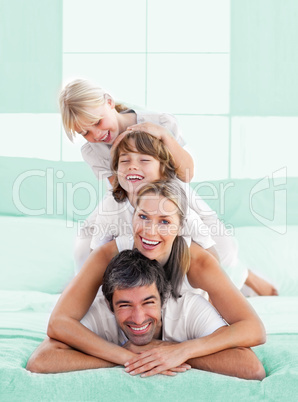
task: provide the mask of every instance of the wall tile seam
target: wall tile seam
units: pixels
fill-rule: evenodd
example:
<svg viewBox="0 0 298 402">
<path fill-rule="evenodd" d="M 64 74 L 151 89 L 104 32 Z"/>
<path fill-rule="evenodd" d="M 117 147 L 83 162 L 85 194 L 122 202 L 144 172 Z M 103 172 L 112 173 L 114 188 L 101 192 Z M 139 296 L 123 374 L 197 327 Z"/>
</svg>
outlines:
<svg viewBox="0 0 298 402">
<path fill-rule="evenodd" d="M 164 52 L 138 51 L 134 52 L 134 51 L 121 52 L 115 51 L 106 52 L 102 52 L 98 51 L 100 52 L 63 52 L 63 55 L 87 55 L 108 54 L 108 55 L 115 54 L 132 54 L 153 55 L 201 55 L 199 54 L 206 55 L 230 55 L 230 53 L 228 52 L 176 52 Z"/>
</svg>

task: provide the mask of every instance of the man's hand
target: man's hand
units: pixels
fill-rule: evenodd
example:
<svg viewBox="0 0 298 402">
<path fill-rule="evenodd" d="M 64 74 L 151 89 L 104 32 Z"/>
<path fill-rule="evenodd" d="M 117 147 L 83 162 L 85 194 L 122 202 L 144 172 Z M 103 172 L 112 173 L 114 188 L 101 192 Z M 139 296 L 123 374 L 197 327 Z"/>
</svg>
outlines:
<svg viewBox="0 0 298 402">
<path fill-rule="evenodd" d="M 165 342 L 161 342 L 161 344 L 154 346 L 153 349 L 142 352 L 137 356 L 126 363 L 125 364 L 125 371 L 132 375 L 141 374 L 141 378 L 158 374 L 174 375 L 179 372 L 184 372 L 192 367 L 185 363 L 187 359 L 179 343 Z"/>
</svg>

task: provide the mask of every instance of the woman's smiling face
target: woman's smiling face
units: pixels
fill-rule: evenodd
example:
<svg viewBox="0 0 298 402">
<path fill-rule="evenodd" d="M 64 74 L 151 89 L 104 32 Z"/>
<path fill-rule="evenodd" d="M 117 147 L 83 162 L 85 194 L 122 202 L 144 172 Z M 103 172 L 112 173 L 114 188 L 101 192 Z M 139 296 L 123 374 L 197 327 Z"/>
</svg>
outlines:
<svg viewBox="0 0 298 402">
<path fill-rule="evenodd" d="M 152 156 L 144 154 L 139 153 L 136 148 L 132 139 L 129 139 L 131 152 L 121 151 L 119 157 L 117 174 L 119 183 L 122 188 L 126 191 L 128 195 L 130 200 L 132 200 L 130 196 L 135 195 L 142 186 L 147 183 L 155 181 L 160 179 L 160 162 Z"/>
<path fill-rule="evenodd" d="M 180 218 L 178 209 L 174 202 L 162 196 L 151 193 L 147 193 L 144 197 L 142 197 L 135 211 L 133 219 L 134 245 L 143 255 L 152 260 L 155 259 L 164 266 L 167 261 L 171 252 L 173 243 L 180 230 Z"/>
</svg>

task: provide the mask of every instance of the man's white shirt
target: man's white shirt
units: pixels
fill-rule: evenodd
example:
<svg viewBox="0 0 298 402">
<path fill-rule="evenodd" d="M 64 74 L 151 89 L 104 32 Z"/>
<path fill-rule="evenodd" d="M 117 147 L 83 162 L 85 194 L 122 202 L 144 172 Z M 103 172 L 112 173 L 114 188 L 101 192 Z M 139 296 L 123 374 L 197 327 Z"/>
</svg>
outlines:
<svg viewBox="0 0 298 402">
<path fill-rule="evenodd" d="M 201 296 L 190 292 L 186 292 L 176 300 L 171 297 L 167 300 L 162 309 L 162 340 L 167 341 L 182 342 L 188 340 L 200 338 L 209 335 L 221 327 L 227 325 L 226 323 L 211 304 Z M 103 295 L 99 293 L 86 315 L 81 321 L 82 324 L 101 337 L 106 340 L 119 345 L 126 343 L 127 339 L 122 330 L 118 326 L 114 314 L 111 312 Z"/>
</svg>

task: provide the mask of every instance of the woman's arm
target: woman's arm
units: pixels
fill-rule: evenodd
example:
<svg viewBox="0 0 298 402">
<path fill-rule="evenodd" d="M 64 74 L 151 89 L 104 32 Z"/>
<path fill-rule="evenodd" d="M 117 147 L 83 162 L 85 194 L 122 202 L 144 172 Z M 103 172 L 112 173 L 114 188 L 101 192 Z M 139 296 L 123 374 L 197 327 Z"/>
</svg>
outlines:
<svg viewBox="0 0 298 402">
<path fill-rule="evenodd" d="M 200 288 L 208 292 L 213 305 L 229 325 L 228 330 L 230 334 L 229 338 L 229 344 L 224 348 L 239 347 L 252 347 L 266 342 L 266 335 L 264 325 L 254 310 L 224 272 L 215 258 L 195 243 L 193 241 L 190 247 L 191 259 L 191 263 L 189 271 L 187 275 L 190 285 L 195 288 Z"/>
<path fill-rule="evenodd" d="M 118 364 L 124 364 L 127 356 L 130 352 L 101 338 L 80 323 L 80 320 L 84 317 L 91 305 L 102 283 L 103 275 L 108 264 L 114 256 L 118 254 L 118 251 L 115 240 L 97 249 L 92 252 L 79 272 L 63 292 L 52 313 L 49 321 L 47 333 L 50 338 L 57 340 L 73 348 L 93 356 Z"/>
</svg>

